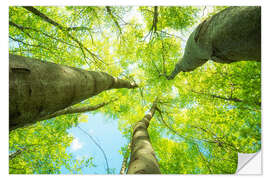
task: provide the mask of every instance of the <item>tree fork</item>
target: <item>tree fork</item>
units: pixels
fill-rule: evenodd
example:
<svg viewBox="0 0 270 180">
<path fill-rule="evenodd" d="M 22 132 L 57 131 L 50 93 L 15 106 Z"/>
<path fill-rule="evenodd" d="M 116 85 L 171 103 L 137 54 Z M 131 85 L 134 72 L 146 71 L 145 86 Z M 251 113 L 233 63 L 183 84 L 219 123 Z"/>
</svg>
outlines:
<svg viewBox="0 0 270 180">
<path fill-rule="evenodd" d="M 159 167 L 159 165 L 152 147 L 147 129 L 151 120 L 155 113 L 157 106 L 157 99 L 156 99 L 153 104 L 148 114 L 145 115 L 143 119 L 137 122 L 134 128 L 133 133 L 131 145 L 131 156 L 129 166 L 127 173 L 128 174 L 161 174 Z"/>
<path fill-rule="evenodd" d="M 31 58 L 10 54 L 9 59 L 9 130 L 13 130 L 20 127 L 40 121 L 44 117 L 75 104 L 76 104 L 88 98 L 96 95 L 105 90 L 124 88 L 134 88 L 138 85 L 129 82 L 129 81 L 113 77 L 106 73 L 102 72 L 88 71 L 77 68 L 60 65 Z"/>
</svg>

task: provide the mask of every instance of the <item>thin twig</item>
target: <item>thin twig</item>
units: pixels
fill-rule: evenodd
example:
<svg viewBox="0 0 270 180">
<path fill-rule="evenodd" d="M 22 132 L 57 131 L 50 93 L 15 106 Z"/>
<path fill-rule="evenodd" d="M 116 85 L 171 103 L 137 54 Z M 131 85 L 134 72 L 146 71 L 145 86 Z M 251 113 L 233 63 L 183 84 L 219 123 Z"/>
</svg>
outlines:
<svg viewBox="0 0 270 180">
<path fill-rule="evenodd" d="M 43 46 L 39 45 L 27 44 L 29 43 L 23 42 L 23 41 L 13 37 L 10 36 L 8 37 L 14 41 L 16 41 L 28 46 L 37 47 L 48 50 L 51 50 Z"/>
<path fill-rule="evenodd" d="M 87 51 L 92 57 L 95 62 L 96 58 L 98 60 L 105 64 L 106 64 L 102 59 L 92 52 L 87 48 L 76 38 L 69 33 L 68 34 L 67 28 L 63 26 L 51 19 L 47 16 L 41 12 L 39 11 L 35 8 L 31 6 L 24 6 L 22 7 L 29 11 L 38 16 L 45 21 L 59 28 L 62 32 L 66 33 L 68 37 L 69 37 L 81 47 L 81 49 L 83 49 Z"/>
<path fill-rule="evenodd" d="M 106 172 L 107 170 L 107 174 L 109 174 L 109 168 L 110 170 L 107 157 L 105 151 L 103 149 L 94 139 L 88 132 L 83 129 L 78 125 L 77 127 L 89 137 L 100 150 L 102 153 L 105 159 L 106 165 L 107 167 Z"/>
<path fill-rule="evenodd" d="M 120 34 L 122 34 L 122 31 L 120 26 L 116 18 L 112 12 L 110 6 L 106 6 L 106 10 L 111 17 L 119 31 Z"/>
</svg>

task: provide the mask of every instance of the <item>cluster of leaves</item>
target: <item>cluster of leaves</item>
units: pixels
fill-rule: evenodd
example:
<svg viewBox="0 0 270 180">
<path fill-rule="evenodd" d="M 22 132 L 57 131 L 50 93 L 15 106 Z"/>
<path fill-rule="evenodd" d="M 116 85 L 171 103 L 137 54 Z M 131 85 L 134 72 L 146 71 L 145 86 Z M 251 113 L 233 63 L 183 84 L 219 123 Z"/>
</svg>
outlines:
<svg viewBox="0 0 270 180">
<path fill-rule="evenodd" d="M 164 173 L 235 173 L 237 166 L 237 153 L 254 153 L 261 149 L 261 95 L 260 86 L 261 82 L 260 67 L 260 63 L 244 62 L 245 61 L 231 64 L 218 64 L 210 62 L 190 73 L 184 73 L 180 76 L 176 77 L 174 85 L 179 95 L 175 103 L 161 103 L 161 109 L 163 113 L 162 119 L 158 116 L 159 122 L 151 124 L 151 129 L 159 127 L 168 130 L 159 132 L 167 135 L 167 138 L 174 140 L 189 147 L 193 147 L 194 151 L 188 149 L 186 153 L 179 145 L 173 148 L 179 151 L 177 154 L 184 151 L 190 160 L 179 159 L 169 158 L 164 158 L 167 146 L 158 141 L 161 137 L 152 139 L 152 143 L 160 160 L 160 166 Z M 179 165 L 179 161 L 188 163 L 192 159 L 198 158 L 191 168 Z M 185 169 L 180 168 L 176 171 L 172 171 L 174 163 Z M 155 132 L 151 137 L 158 135 Z M 209 152 L 208 155 L 200 152 Z M 198 151 L 197 146 L 202 150 Z"/>
<path fill-rule="evenodd" d="M 9 172 L 12 174 L 57 174 L 61 173 L 60 169 L 64 167 L 73 173 L 77 172 L 77 173 L 81 172 L 81 169 L 85 167 L 89 167 L 93 166 L 92 157 L 86 159 L 78 160 L 74 159 L 71 154 L 67 152 L 67 148 L 74 138 L 68 134 L 67 129 L 73 126 L 77 123 L 78 119 L 77 115 L 68 115 L 64 117 L 64 118 L 60 116 L 50 120 L 39 122 L 33 125 L 23 128 L 17 129 L 16 131 L 12 131 L 9 136 L 9 148 L 10 152 L 9 163 Z"/>
<path fill-rule="evenodd" d="M 234 168 L 235 170 L 237 163 L 237 159 L 234 157 L 237 156 L 237 152 L 231 153 L 227 153 L 222 150 L 222 148 L 216 149 L 215 154 L 212 154 L 212 151 L 214 147 L 206 147 L 199 143 L 190 142 L 188 143 L 183 141 L 177 142 L 165 138 L 161 138 L 159 141 L 164 146 L 156 146 L 158 156 L 163 158 L 159 160 L 160 167 L 163 174 L 229 174 L 234 173 Z M 222 160 L 222 163 L 218 162 Z M 219 152 L 219 154 L 216 153 Z"/>
<path fill-rule="evenodd" d="M 157 31 L 165 30 L 168 29 L 181 30 L 185 28 L 191 27 L 196 21 L 197 11 L 198 13 L 199 9 L 195 7 L 190 6 L 184 7 L 180 7 L 174 6 L 176 7 L 171 7 L 161 6 L 154 10 L 154 7 L 147 7 L 141 6 L 143 7 L 139 7 L 139 9 L 142 13 L 146 22 L 146 26 L 149 30 L 152 27 L 153 23 L 153 16 L 156 12 L 157 14 L 157 22 L 156 27 L 157 25 Z"/>
<path fill-rule="evenodd" d="M 159 106 L 161 114 L 157 112 L 149 127 L 149 132 L 152 144 L 157 155 L 162 173 L 169 174 L 189 174 L 234 173 L 237 165 L 237 152 L 248 153 L 259 151 L 261 144 L 261 116 L 260 107 L 261 97 L 260 84 L 261 76 L 260 64 L 255 62 L 240 62 L 229 64 L 220 64 L 209 62 L 194 71 L 180 74 L 174 80 L 168 81 L 163 75 L 172 71 L 177 60 L 182 56 L 181 45 L 185 42 L 175 34 L 175 31 L 190 30 L 211 13 L 202 17 L 198 17 L 199 8 L 191 7 L 69 7 L 35 7 L 41 12 L 63 26 L 65 30 L 48 23 L 21 7 L 10 7 L 10 17 L 9 21 L 16 25 L 10 24 L 10 53 L 32 57 L 57 63 L 92 70 L 101 70 L 115 76 L 134 81 L 139 84 L 138 88 L 130 90 L 124 89 L 106 91 L 88 100 L 81 102 L 77 106 L 96 104 L 113 99 L 118 99 L 97 111 L 118 119 L 119 129 L 126 138 L 130 139 L 133 125 L 145 115 L 155 98 L 159 97 Z M 72 115 L 64 115 L 51 120 L 41 122 L 29 127 L 13 131 L 10 135 L 10 152 L 25 149 L 20 155 L 10 161 L 10 173 L 59 173 L 62 165 L 69 167 L 73 158 L 65 150 L 72 140 L 65 130 L 78 124 L 78 116 Z M 91 159 L 74 163 L 71 173 L 77 173 L 80 166 L 92 166 Z M 227 7 L 214 7 L 213 14 Z M 136 12 L 135 17 L 127 18 L 128 12 Z M 70 37 L 75 37 L 84 47 L 77 43 Z M 86 117 L 79 116 L 80 121 L 85 121 Z M 155 35 L 148 39 L 149 31 Z M 122 148 L 121 153 L 126 154 L 126 148 Z M 143 22 L 138 17 L 142 16 Z"/>
</svg>

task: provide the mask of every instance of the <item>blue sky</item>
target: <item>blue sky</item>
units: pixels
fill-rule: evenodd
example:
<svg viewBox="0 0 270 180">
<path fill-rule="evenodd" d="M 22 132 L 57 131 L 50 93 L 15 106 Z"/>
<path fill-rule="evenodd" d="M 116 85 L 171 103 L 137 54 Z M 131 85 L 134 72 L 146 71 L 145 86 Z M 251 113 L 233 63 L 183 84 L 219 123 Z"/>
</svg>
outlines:
<svg viewBox="0 0 270 180">
<path fill-rule="evenodd" d="M 119 150 L 127 144 L 127 140 L 123 137 L 118 129 L 118 124 L 117 119 L 113 119 L 100 113 L 92 114 L 94 113 L 85 113 L 88 117 L 88 123 L 79 123 L 79 126 L 90 134 L 99 144 L 105 152 L 108 159 L 109 169 L 115 168 L 115 173 L 119 175 L 123 158 L 121 154 L 120 156 Z M 92 141 L 82 130 L 77 127 L 73 127 L 67 131 L 74 136 L 74 139 L 67 151 L 71 153 L 76 159 L 81 160 L 82 157 L 92 157 L 94 158 L 93 162 L 97 167 L 83 168 L 82 171 L 83 174 L 106 174 L 106 163 L 103 155 L 99 148 Z M 60 169 L 62 174 L 67 174 L 70 172 L 64 167 Z"/>
</svg>

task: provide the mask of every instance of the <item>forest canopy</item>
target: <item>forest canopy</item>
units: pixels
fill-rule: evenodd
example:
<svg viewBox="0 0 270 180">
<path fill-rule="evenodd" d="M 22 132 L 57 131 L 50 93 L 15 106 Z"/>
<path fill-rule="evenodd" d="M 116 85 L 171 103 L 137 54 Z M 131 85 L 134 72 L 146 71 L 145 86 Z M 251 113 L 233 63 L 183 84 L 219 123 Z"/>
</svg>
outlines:
<svg viewBox="0 0 270 180">
<path fill-rule="evenodd" d="M 111 76 L 128 81 L 134 86 L 126 88 L 110 88 L 67 108 L 74 110 L 69 112 L 46 117 L 39 121 L 29 125 L 12 130 L 9 135 L 9 174 L 60 174 L 62 165 L 72 173 L 80 173 L 83 168 L 90 168 L 94 166 L 92 156 L 80 160 L 76 159 L 66 150 L 74 139 L 67 131 L 73 127 L 81 127 L 80 123 L 88 121 L 88 117 L 84 112 L 90 111 L 102 113 L 106 117 L 113 118 L 118 124 L 118 128 L 122 135 L 130 142 L 137 122 L 144 118 L 150 111 L 155 103 L 156 108 L 148 128 L 149 137 L 160 169 L 161 174 L 234 174 L 237 168 L 238 153 L 255 153 L 261 149 L 261 63 L 253 61 L 241 61 L 228 64 L 215 62 L 211 60 L 190 72 L 182 72 L 170 81 L 164 76 L 173 71 L 177 62 L 183 55 L 188 37 L 200 23 L 227 8 L 223 6 L 204 7 L 188 6 L 179 7 L 153 6 L 128 7 L 106 6 L 69 6 L 63 7 L 57 6 L 39 6 L 35 7 L 9 6 L 9 50 L 10 54 L 90 71 L 103 72 Z M 118 149 L 126 162 L 123 173 L 127 171 L 131 153 L 129 143 Z M 116 173 L 107 168 L 107 174 Z M 85 107 L 84 111 L 77 110 Z"/>
</svg>

